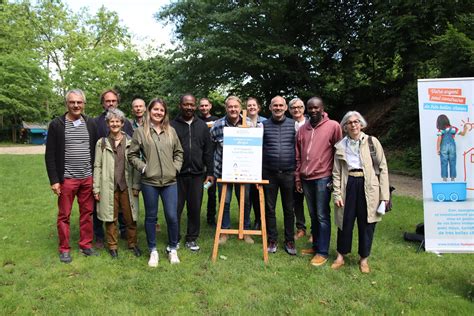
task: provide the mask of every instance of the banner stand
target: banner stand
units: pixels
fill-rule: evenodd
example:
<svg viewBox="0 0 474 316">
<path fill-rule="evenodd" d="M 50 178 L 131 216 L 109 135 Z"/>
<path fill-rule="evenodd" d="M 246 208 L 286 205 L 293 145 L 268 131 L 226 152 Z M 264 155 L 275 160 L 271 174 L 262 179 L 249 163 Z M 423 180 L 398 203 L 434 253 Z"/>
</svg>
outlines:
<svg viewBox="0 0 474 316">
<path fill-rule="evenodd" d="M 220 201 L 218 217 L 214 242 L 212 256 L 212 262 L 215 263 L 218 255 L 219 239 L 221 234 L 238 235 L 238 238 L 242 240 L 245 235 L 262 235 L 263 259 L 265 263 L 268 263 L 267 238 L 265 212 L 263 185 L 269 183 L 269 180 L 253 181 L 224 181 L 221 179 L 217 179 L 217 183 L 222 183 L 222 189 Z M 261 230 L 244 230 L 244 218 L 245 196 L 245 185 L 248 184 L 256 185 L 259 195 L 259 201 L 261 213 Z M 239 229 L 221 229 L 222 224 L 226 193 L 227 193 L 227 184 L 233 184 L 240 185 L 239 210 Z M 248 128 L 247 123 L 247 115 L 246 110 L 243 110 L 243 124 L 238 128 Z"/>
</svg>

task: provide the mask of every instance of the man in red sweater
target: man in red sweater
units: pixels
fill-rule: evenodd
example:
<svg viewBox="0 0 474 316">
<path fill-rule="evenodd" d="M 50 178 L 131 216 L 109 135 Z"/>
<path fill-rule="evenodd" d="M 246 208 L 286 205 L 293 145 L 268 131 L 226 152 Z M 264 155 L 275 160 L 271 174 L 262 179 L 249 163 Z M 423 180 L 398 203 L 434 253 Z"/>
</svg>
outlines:
<svg viewBox="0 0 474 316">
<path fill-rule="evenodd" d="M 311 218 L 311 230 L 313 241 L 313 245 L 312 249 L 306 249 L 301 252 L 304 254 L 314 254 L 311 264 L 315 266 L 323 265 L 327 261 L 329 249 L 331 231 L 330 208 L 330 196 L 331 192 L 330 187 L 332 183 L 332 172 L 334 156 L 334 146 L 342 137 L 342 131 L 338 122 L 329 119 L 328 115 L 324 110 L 324 104 L 321 98 L 317 97 L 313 97 L 307 101 L 307 111 L 310 118 L 297 132 L 296 141 L 296 175 L 295 179 L 297 192 L 304 192 L 310 212 Z"/>
</svg>

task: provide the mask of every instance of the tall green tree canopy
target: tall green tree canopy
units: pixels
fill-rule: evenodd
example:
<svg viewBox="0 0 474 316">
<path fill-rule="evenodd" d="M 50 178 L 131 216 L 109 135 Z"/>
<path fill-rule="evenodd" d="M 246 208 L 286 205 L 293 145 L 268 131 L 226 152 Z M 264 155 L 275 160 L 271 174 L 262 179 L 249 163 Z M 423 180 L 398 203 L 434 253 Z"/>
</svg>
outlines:
<svg viewBox="0 0 474 316">
<path fill-rule="evenodd" d="M 447 32 L 449 23 L 460 23 L 461 17 L 465 12 L 473 12 L 474 5 L 472 1 L 462 0 L 438 2 L 432 1 L 404 1 L 400 0 L 384 1 L 297 1 L 293 0 L 273 1 L 223 1 L 211 0 L 189 1 L 184 0 L 174 2 L 158 12 L 157 19 L 174 23 L 177 38 L 181 44 L 175 51 L 174 56 L 177 72 L 186 74 L 178 77 L 180 85 L 192 87 L 201 93 L 224 86 L 230 91 L 245 95 L 256 95 L 268 100 L 277 93 L 288 97 L 296 95 L 304 98 L 320 93 L 336 107 L 372 101 L 378 98 L 399 95 L 403 88 L 418 77 L 432 74 L 442 75 L 441 71 L 433 68 L 432 59 L 437 56 L 432 47 L 433 39 Z"/>
</svg>

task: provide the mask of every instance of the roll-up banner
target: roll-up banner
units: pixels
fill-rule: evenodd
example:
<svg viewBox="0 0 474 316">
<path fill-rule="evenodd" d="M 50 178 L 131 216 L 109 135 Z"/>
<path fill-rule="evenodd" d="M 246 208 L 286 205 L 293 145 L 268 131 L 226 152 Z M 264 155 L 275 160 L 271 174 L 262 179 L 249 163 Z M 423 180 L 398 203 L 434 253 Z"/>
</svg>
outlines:
<svg viewBox="0 0 474 316">
<path fill-rule="evenodd" d="M 418 79 L 418 92 L 421 142 L 424 216 L 425 232 L 425 251 L 440 253 L 463 253 L 474 252 L 474 82 L 474 78 L 450 78 L 446 79 Z"/>
</svg>

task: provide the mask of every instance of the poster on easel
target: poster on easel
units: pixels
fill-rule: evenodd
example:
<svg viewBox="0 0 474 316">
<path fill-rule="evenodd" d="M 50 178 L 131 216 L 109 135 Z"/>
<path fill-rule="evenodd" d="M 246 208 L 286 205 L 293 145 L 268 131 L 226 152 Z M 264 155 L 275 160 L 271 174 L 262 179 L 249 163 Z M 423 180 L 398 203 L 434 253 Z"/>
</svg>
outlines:
<svg viewBox="0 0 474 316">
<path fill-rule="evenodd" d="M 248 128 L 224 127 L 223 157 L 222 178 L 223 182 L 257 182 L 262 180 L 262 158 L 263 132 L 263 128 Z"/>
<path fill-rule="evenodd" d="M 418 79 L 418 91 L 422 164 L 423 198 L 425 233 L 425 248 L 427 252 L 444 253 L 465 253 L 474 252 L 474 82 L 474 78 L 449 78 L 445 79 Z"/>
</svg>

